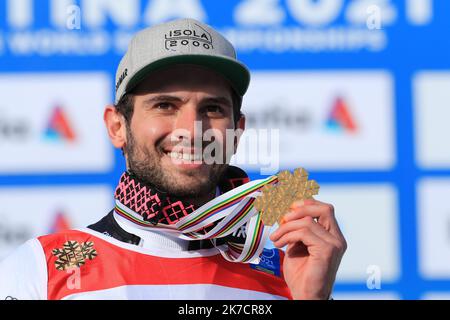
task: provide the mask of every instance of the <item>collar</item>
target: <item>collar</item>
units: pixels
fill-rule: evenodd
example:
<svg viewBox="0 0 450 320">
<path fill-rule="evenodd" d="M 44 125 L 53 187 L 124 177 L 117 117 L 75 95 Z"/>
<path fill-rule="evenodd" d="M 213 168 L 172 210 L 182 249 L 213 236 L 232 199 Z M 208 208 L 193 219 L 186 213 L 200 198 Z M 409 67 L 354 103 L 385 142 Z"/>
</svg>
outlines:
<svg viewBox="0 0 450 320">
<path fill-rule="evenodd" d="M 208 249 L 213 248 L 212 244 L 208 245 L 204 243 L 193 246 L 193 243 L 198 241 L 190 241 L 181 239 L 169 232 L 156 229 L 144 229 L 140 228 L 135 224 L 116 213 L 118 212 L 113 211 L 113 218 L 120 228 L 130 234 L 138 237 L 139 241 L 137 245 L 144 248 L 157 248 L 165 250 L 178 251 L 186 251 L 203 248 Z M 221 194 L 220 190 L 217 186 L 216 191 L 216 197 Z"/>
<path fill-rule="evenodd" d="M 151 186 L 143 184 L 134 176 L 126 171 L 122 176 L 115 192 L 115 198 L 140 215 L 146 220 L 157 223 L 163 221 L 169 225 L 175 223 L 181 218 L 195 210 L 195 207 L 189 204 L 182 204 L 182 206 L 190 209 L 183 212 L 183 215 L 176 216 L 177 219 L 171 219 L 167 209 L 171 209 L 174 203 L 180 202 L 173 198 Z M 164 250 L 177 251 L 185 251 L 192 250 L 209 249 L 213 247 L 211 241 L 207 240 L 202 240 L 192 241 L 181 239 L 176 235 L 167 229 L 162 230 L 150 228 L 143 228 L 134 222 L 123 217 L 114 210 L 112 217 L 117 225 L 127 233 L 138 238 L 137 245 L 144 248 L 159 248 Z M 239 168 L 233 166 L 229 166 L 223 178 L 216 188 L 216 196 L 217 196 L 249 181 L 249 179 L 245 172 Z"/>
<path fill-rule="evenodd" d="M 166 231 L 162 232 L 161 230 L 153 229 L 142 229 L 137 226 L 133 223 L 114 212 L 113 216 L 118 225 L 124 230 L 129 233 L 139 237 L 140 239 L 138 246 L 145 248 L 155 248 L 174 251 L 187 251 L 189 247 L 189 241 L 187 240 L 179 239 L 176 235 Z"/>
<path fill-rule="evenodd" d="M 127 171 L 122 174 L 114 194 L 117 203 L 119 203 L 119 207 L 125 207 L 122 211 L 116 207 L 118 215 L 126 216 L 126 207 L 134 213 L 128 218 L 136 224 L 151 225 L 160 225 L 170 229 L 172 225 L 176 224 L 179 220 L 194 212 L 197 208 L 192 204 L 175 197 L 163 191 L 152 185 L 141 182 L 133 173 Z M 229 191 L 249 181 L 248 177 L 244 171 L 234 166 L 229 166 L 218 185 L 219 191 L 216 190 L 216 194 Z"/>
</svg>

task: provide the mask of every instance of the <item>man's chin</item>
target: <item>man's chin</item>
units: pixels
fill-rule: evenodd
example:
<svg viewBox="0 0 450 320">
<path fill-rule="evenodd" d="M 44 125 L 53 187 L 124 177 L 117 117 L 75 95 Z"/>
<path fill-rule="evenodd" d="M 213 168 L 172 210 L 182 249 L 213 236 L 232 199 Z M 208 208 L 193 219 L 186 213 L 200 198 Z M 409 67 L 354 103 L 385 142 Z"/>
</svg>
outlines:
<svg viewBox="0 0 450 320">
<path fill-rule="evenodd" d="M 170 196 L 184 200 L 191 201 L 202 199 L 213 193 L 213 191 L 214 190 L 201 187 L 195 188 L 187 188 L 182 187 L 178 188 L 171 188 L 168 192 Z"/>
<path fill-rule="evenodd" d="M 212 177 L 210 172 L 202 173 L 197 170 L 186 170 L 182 172 L 172 172 L 166 181 L 167 185 L 167 190 L 172 194 L 176 196 L 183 197 L 190 197 L 203 196 L 209 194 L 214 191 L 217 183 L 217 177 Z"/>
</svg>

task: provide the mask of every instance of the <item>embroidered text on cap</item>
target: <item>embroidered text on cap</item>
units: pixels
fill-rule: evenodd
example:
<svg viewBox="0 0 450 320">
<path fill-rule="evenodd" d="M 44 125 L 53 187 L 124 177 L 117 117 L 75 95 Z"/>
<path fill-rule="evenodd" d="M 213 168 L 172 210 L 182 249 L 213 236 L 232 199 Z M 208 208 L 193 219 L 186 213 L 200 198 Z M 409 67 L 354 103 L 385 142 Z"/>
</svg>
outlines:
<svg viewBox="0 0 450 320">
<path fill-rule="evenodd" d="M 213 47 L 212 39 L 211 34 L 199 25 L 195 24 L 197 28 L 189 29 L 177 29 L 171 30 L 165 34 L 165 49 L 172 51 L 177 51 L 177 49 L 180 45 L 184 46 L 191 45 L 195 47 L 202 47 L 205 49 L 212 49 Z"/>
</svg>

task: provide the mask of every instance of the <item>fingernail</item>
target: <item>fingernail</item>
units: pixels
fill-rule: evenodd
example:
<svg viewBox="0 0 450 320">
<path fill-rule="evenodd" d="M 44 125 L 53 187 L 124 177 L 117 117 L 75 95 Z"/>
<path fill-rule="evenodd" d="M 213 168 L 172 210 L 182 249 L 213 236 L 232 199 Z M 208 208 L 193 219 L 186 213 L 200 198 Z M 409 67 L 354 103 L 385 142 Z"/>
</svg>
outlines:
<svg viewBox="0 0 450 320">
<path fill-rule="evenodd" d="M 280 225 L 282 225 L 287 222 L 285 218 L 285 216 L 283 216 L 280 220 Z"/>
</svg>

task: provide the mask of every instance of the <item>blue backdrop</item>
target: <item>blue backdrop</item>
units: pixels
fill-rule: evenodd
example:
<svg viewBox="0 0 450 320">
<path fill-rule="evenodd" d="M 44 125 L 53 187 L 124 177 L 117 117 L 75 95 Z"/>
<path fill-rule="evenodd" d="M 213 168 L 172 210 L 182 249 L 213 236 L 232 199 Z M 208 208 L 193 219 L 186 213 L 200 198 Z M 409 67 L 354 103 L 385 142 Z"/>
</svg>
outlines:
<svg viewBox="0 0 450 320">
<path fill-rule="evenodd" d="M 421 274 L 419 264 L 419 246 L 417 208 L 417 182 L 423 178 L 450 177 L 450 166 L 433 167 L 418 165 L 415 135 L 413 76 L 420 70 L 450 72 L 450 2 L 444 0 L 424 1 L 335 1 L 334 5 L 326 5 L 329 1 L 241 1 L 204 1 L 190 1 L 191 11 L 184 10 L 184 15 L 192 15 L 223 31 L 236 45 L 239 57 L 253 71 L 269 70 L 328 71 L 388 70 L 393 77 L 394 87 L 394 165 L 388 169 L 316 168 L 310 170 L 313 177 L 322 184 L 390 184 L 397 190 L 399 219 L 398 228 L 400 273 L 396 280 L 382 284 L 381 292 L 391 292 L 404 299 L 419 299 L 427 292 L 450 292 L 450 279 L 445 276 L 429 279 Z M 180 11 L 156 1 L 121 1 L 124 6 L 137 3 L 137 14 L 126 14 L 102 4 L 88 6 L 87 1 L 73 1 L 74 7 L 68 2 L 61 16 L 66 18 L 59 27 L 52 16 L 57 9 L 50 1 L 10 1 L 0 0 L 0 73 L 6 77 L 13 74 L 102 71 L 114 78 L 115 69 L 121 57 L 127 35 L 150 24 L 181 16 Z M 6 189 L 27 186 L 65 186 L 108 185 L 113 189 L 125 165 L 120 151 L 116 149 L 112 154 L 114 165 L 106 170 L 56 170 L 16 170 L 9 168 L 0 170 L 0 193 Z M 336 293 L 370 292 L 365 281 L 337 282 Z M 68 33 L 79 40 L 66 40 L 79 45 L 63 50 L 62 41 L 54 38 Z M 334 38 L 339 38 L 340 32 L 355 40 L 343 40 L 334 46 L 327 40 L 319 40 L 334 32 Z M 0 138 L 0 157 L 14 157 L 13 153 L 2 147 L 2 139 L 6 139 L 5 132 Z M 48 42 L 56 45 L 46 47 L 44 38 L 46 32 L 54 37 Z M 251 14 L 258 6 L 263 7 L 261 14 Z M 279 45 L 269 46 L 264 39 L 271 39 L 271 44 L 279 41 Z M 300 34 L 311 42 L 295 40 Z M 250 172 L 251 178 L 260 177 L 259 172 Z M 362 14 L 356 14 L 357 6 L 363 6 Z M 111 79 L 110 102 L 114 93 Z M 33 47 L 33 39 L 40 42 Z M 369 9 L 371 2 L 378 5 Z M 28 34 L 29 38 L 16 40 Z M 245 10 L 244 4 L 253 9 Z M 441 146 L 448 149 L 448 143 Z M 98 37 L 97 46 L 94 37 Z M 78 16 L 80 24 L 77 29 Z"/>
</svg>

